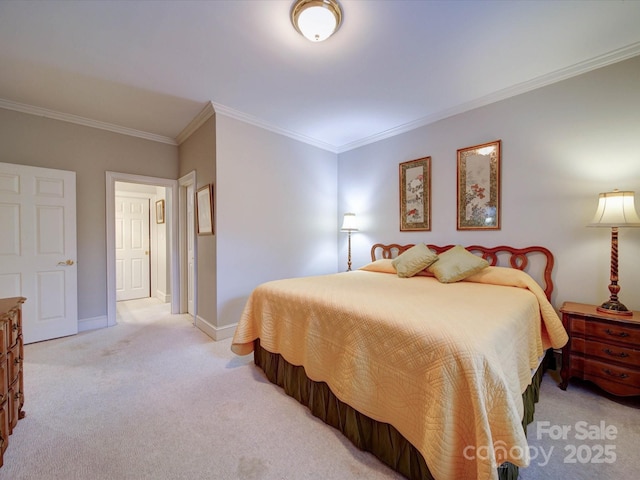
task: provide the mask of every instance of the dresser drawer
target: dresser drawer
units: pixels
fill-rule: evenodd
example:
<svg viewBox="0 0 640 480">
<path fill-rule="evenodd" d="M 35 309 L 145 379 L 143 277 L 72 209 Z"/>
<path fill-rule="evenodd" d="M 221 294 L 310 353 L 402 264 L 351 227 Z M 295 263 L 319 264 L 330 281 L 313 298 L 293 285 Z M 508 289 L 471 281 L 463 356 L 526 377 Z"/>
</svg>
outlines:
<svg viewBox="0 0 640 480">
<path fill-rule="evenodd" d="M 0 351 L 5 352 L 11 344 L 11 338 L 9 332 L 9 322 L 5 321 L 0 321 Z"/>
<path fill-rule="evenodd" d="M 17 380 L 10 386 L 9 390 L 8 407 L 9 429 L 9 434 L 12 434 L 13 430 L 16 426 L 20 417 L 20 410 L 24 402 L 20 384 Z"/>
<path fill-rule="evenodd" d="M 27 299 L 23 297 L 0 298 L 0 468 L 3 464 L 3 455 L 9 443 L 9 437 L 20 418 L 25 417 L 22 408 L 24 404 L 23 381 L 23 344 L 21 328 L 22 324 L 22 305 Z"/>
<path fill-rule="evenodd" d="M 16 344 L 18 337 L 21 333 L 21 312 L 20 309 L 9 312 L 9 321 L 7 325 L 9 332 L 8 331 L 9 337 L 7 347 L 11 347 L 11 346 Z"/>
<path fill-rule="evenodd" d="M 7 366 L 6 355 L 0 355 L 0 404 L 4 402 L 8 397 L 8 390 L 9 386 L 8 377 Z"/>
<path fill-rule="evenodd" d="M 21 343 L 16 343 L 7 353 L 9 373 L 8 379 L 9 385 L 17 380 L 22 369 L 23 361 L 20 355 L 21 351 Z"/>
<path fill-rule="evenodd" d="M 8 400 L 4 400 L 6 401 L 0 403 L 0 468 L 3 463 L 3 459 L 2 454 L 7 448 L 9 441 L 9 419 L 8 404 Z"/>
<path fill-rule="evenodd" d="M 640 394 L 640 371 L 591 359 L 575 356 L 572 360 L 571 370 L 575 375 L 584 379 L 594 381 L 604 389 L 618 395 L 636 395 Z"/>
<path fill-rule="evenodd" d="M 632 345 L 640 345 L 640 329 L 620 324 L 611 324 L 604 322 L 595 321 L 591 319 L 587 320 L 580 318 L 572 318 L 569 333 L 573 335 L 577 334 L 580 335 L 598 338 L 604 341 L 611 341 L 631 344 Z"/>
<path fill-rule="evenodd" d="M 578 337 L 571 338 L 571 352 L 602 358 L 603 360 L 617 362 L 632 368 L 640 369 L 640 350 L 629 347 L 614 345 Z"/>
</svg>

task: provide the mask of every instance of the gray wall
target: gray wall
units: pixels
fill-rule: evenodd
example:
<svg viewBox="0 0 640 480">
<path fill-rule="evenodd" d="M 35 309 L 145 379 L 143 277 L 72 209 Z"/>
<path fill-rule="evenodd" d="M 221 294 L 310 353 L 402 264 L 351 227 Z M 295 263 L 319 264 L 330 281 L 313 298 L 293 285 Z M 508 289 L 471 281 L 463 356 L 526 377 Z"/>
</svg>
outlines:
<svg viewBox="0 0 640 480">
<path fill-rule="evenodd" d="M 339 228 L 337 213 L 337 155 L 266 130 L 222 115 L 217 115 L 217 187 L 216 191 L 217 213 L 217 246 L 218 306 L 216 325 L 222 335 L 232 334 L 248 297 L 255 286 L 268 280 L 336 272 L 337 232 Z"/>
<path fill-rule="evenodd" d="M 75 171 L 77 182 L 78 314 L 80 320 L 106 316 L 107 310 L 106 261 L 105 172 L 110 171 L 176 179 L 178 172 L 178 147 L 51 119 L 0 109 L 0 162 Z"/>
<path fill-rule="evenodd" d="M 564 300 L 600 304 L 609 297 L 610 229 L 585 227 L 596 211 L 598 193 L 615 189 L 636 191 L 636 198 L 640 197 L 640 57 L 631 59 L 499 102 L 339 155 L 339 212 L 354 211 L 361 222 L 361 231 L 353 236 L 354 267 L 370 261 L 369 248 L 373 242 L 391 243 L 478 244 L 489 246 L 508 243 L 515 246 L 542 245 L 550 249 L 556 256 L 554 304 L 559 307 Z M 500 231 L 456 231 L 457 149 L 497 140 L 502 139 L 502 227 Z M 432 228 L 430 232 L 399 232 L 398 163 L 425 156 L 432 156 Z M 619 299 L 629 307 L 640 311 L 640 227 L 620 230 L 619 277 L 622 288 Z M 346 258 L 346 237 L 340 238 L 340 259 Z"/>
<path fill-rule="evenodd" d="M 0 109 L 0 162 L 76 171 L 77 180 L 79 319 L 106 316 L 105 170 L 174 179 L 196 169 L 198 186 L 215 182 L 216 236 L 198 237 L 199 263 L 198 314 L 223 336 L 231 333 L 249 294 L 257 284 L 272 279 L 343 271 L 346 264 L 346 235 L 338 231 L 343 212 L 355 211 L 362 230 L 353 236 L 353 267 L 369 262 L 369 248 L 374 242 L 433 243 L 544 245 L 556 254 L 554 303 L 558 306 L 565 300 L 599 303 L 608 297 L 610 230 L 585 228 L 596 209 L 598 193 L 616 188 L 635 190 L 640 197 L 640 56 L 583 75 L 431 124 L 407 133 L 337 155 L 222 115 L 212 117 L 178 147 L 36 116 Z M 502 230 L 480 232 L 456 230 L 456 149 L 502 139 Z M 432 156 L 432 232 L 398 232 L 398 163 L 425 156 Z M 640 309 L 640 229 L 625 229 L 620 232 L 620 298 L 631 308 Z"/>
<path fill-rule="evenodd" d="M 217 188 L 215 188 L 216 174 L 216 119 L 215 115 L 207 120 L 179 146 L 180 170 L 180 177 L 184 176 L 192 171 L 196 171 L 197 188 L 210 184 L 214 184 L 214 209 L 216 204 L 215 197 Z M 197 315 L 199 319 L 215 326 L 216 318 L 217 280 L 216 273 L 216 216 L 214 211 L 214 235 L 208 235 L 196 236 L 197 248 Z"/>
</svg>

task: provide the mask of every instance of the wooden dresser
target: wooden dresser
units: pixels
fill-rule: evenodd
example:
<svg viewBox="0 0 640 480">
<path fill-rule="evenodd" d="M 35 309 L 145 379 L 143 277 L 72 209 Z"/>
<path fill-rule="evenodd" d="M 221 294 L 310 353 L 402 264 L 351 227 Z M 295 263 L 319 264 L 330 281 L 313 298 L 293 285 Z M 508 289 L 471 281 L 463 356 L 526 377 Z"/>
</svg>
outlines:
<svg viewBox="0 0 640 480">
<path fill-rule="evenodd" d="M 632 317 L 598 312 L 595 305 L 565 302 L 560 310 L 563 324 L 569 335 L 569 341 L 562 350 L 561 389 L 566 390 L 570 378 L 575 377 L 591 381 L 609 393 L 620 396 L 640 395 L 640 312 L 633 312 Z"/>
<path fill-rule="evenodd" d="M 3 464 L 3 455 L 9 443 L 9 436 L 13 431 L 19 419 L 24 417 L 23 407 L 24 401 L 23 378 L 23 351 L 22 328 L 22 305 L 26 299 L 21 297 L 0 299 L 0 468 Z"/>
</svg>

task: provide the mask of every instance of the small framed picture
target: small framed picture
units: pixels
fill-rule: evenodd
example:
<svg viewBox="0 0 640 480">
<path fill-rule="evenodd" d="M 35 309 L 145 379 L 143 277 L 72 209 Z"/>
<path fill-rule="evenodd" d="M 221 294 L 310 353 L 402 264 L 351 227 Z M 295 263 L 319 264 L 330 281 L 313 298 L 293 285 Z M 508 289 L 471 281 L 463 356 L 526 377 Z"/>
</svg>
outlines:
<svg viewBox="0 0 640 480">
<path fill-rule="evenodd" d="M 416 160 L 400 163 L 399 170 L 400 212 L 400 231 L 431 231 L 430 218 L 431 203 L 430 194 L 431 179 L 430 170 L 431 157 L 425 157 Z"/>
<path fill-rule="evenodd" d="M 213 217 L 213 187 L 210 183 L 196 190 L 196 209 L 197 231 L 197 235 L 211 235 L 214 233 L 213 224 L 214 224 Z"/>
<path fill-rule="evenodd" d="M 500 206 L 500 194 L 501 140 L 457 150 L 457 230 L 499 230 L 501 217 Z"/>
<path fill-rule="evenodd" d="M 162 200 L 158 200 L 155 204 L 156 208 L 156 222 L 157 224 L 161 224 L 165 223 L 165 201 L 163 198 Z"/>
</svg>

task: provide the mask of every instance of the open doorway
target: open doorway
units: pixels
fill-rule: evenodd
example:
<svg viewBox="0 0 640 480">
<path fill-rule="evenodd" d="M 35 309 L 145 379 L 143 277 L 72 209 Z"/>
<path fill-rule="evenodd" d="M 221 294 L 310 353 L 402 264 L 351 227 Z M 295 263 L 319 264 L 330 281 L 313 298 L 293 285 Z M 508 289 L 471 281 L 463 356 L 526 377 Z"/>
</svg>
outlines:
<svg viewBox="0 0 640 480">
<path fill-rule="evenodd" d="M 115 182 L 115 222 L 116 302 L 154 297 L 164 302 L 168 302 L 171 296 L 169 270 L 166 266 L 170 264 L 165 210 L 166 202 L 166 187 L 122 182 Z"/>
<path fill-rule="evenodd" d="M 163 256 L 165 260 L 155 264 L 156 281 L 159 275 L 163 275 L 162 268 L 166 279 L 166 302 L 170 297 L 171 313 L 180 313 L 180 276 L 178 246 L 178 182 L 174 180 L 113 172 L 106 172 L 107 282 L 107 326 L 116 325 L 116 307 L 118 286 L 122 284 L 122 279 L 118 278 L 116 247 L 116 198 L 118 193 L 129 198 L 142 198 L 147 204 L 150 211 L 147 215 L 150 231 L 156 224 L 156 251 L 159 243 L 167 250 Z M 146 296 L 152 296 L 154 286 L 152 273 L 149 277 L 149 292 Z M 162 219 L 156 203 L 162 199 Z M 164 220 L 162 229 L 157 229 L 156 221 Z M 149 253 L 150 270 L 152 271 L 153 256 Z M 139 270 L 139 275 L 144 275 L 143 270 Z M 165 233 L 162 239 L 160 230 Z M 146 233 L 139 233 L 143 238 Z M 150 234 L 150 242 L 154 241 Z M 146 251 L 142 247 L 141 252 Z M 150 247 L 147 252 L 151 252 Z"/>
</svg>

